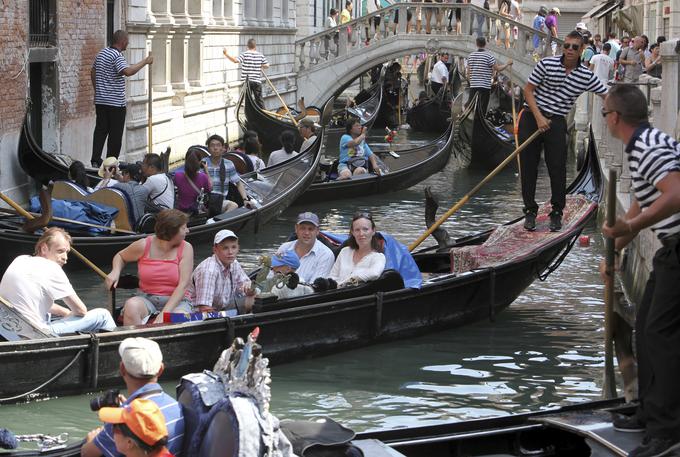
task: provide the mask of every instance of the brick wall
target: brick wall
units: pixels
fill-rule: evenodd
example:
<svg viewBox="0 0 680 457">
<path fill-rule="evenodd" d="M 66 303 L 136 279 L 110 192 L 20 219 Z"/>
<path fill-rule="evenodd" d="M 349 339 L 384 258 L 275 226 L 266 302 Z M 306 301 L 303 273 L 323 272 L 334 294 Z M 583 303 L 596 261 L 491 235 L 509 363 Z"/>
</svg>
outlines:
<svg viewBox="0 0 680 457">
<path fill-rule="evenodd" d="M 27 83 L 27 77 L 25 66 L 27 55 L 26 47 L 28 30 L 28 2 L 22 1 L 0 0 L 0 53 L 0 67 L 2 71 L 0 75 L 0 120 L 0 143 L 5 135 L 20 128 L 25 109 L 25 98 Z"/>
</svg>

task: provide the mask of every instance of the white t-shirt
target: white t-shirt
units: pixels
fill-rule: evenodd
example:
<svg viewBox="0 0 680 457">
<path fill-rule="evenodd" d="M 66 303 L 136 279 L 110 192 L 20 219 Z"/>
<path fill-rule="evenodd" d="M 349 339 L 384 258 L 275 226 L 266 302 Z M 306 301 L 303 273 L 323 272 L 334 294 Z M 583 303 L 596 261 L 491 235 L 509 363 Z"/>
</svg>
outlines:
<svg viewBox="0 0 680 457">
<path fill-rule="evenodd" d="M 255 155 L 248 155 L 253 165 L 253 169 L 256 171 L 260 170 L 266 166 L 263 160 L 259 157 Z"/>
<path fill-rule="evenodd" d="M 448 80 L 448 69 L 444 63 L 440 60 L 435 64 L 431 73 L 430 80 L 435 83 L 444 84 L 444 80 Z"/>
<path fill-rule="evenodd" d="M 591 58 L 590 62 L 593 66 L 593 73 L 599 78 L 602 83 L 606 85 L 612 75 L 614 66 L 614 62 L 613 58 L 608 55 L 604 54 L 596 54 Z"/>
<path fill-rule="evenodd" d="M 103 179 L 97 183 L 97 184 L 94 189 L 95 190 L 108 187 L 113 187 L 120 182 L 115 179 L 111 178 L 107 179 Z"/>
<path fill-rule="evenodd" d="M 149 189 L 149 199 L 157 204 L 169 209 L 174 207 L 174 184 L 165 173 L 158 173 L 147 178 L 143 185 Z"/>
<path fill-rule="evenodd" d="M 316 135 L 313 135 L 308 138 L 304 140 L 301 146 L 300 151 L 301 152 L 303 152 L 313 145 L 316 140 Z"/>
<path fill-rule="evenodd" d="M 267 164 L 267 168 L 277 164 L 285 161 L 297 155 L 299 152 L 294 151 L 290 154 L 286 153 L 285 149 L 281 149 L 272 152 L 269 158 Z"/>
<path fill-rule="evenodd" d="M 47 314 L 55 301 L 75 294 L 74 290 L 60 265 L 53 261 L 42 257 L 22 255 L 14 259 L 5 272 L 0 283 L 0 295 L 15 306 L 16 310 L 24 316 L 38 328 L 47 329 Z"/>
<path fill-rule="evenodd" d="M 353 257 L 355 250 L 349 247 L 345 247 L 341 251 L 336 260 L 330 272 L 329 277 L 335 280 L 340 288 L 345 285 L 347 281 L 353 278 L 363 281 L 369 281 L 377 279 L 382 273 L 384 269 L 386 261 L 384 254 L 376 252 L 372 252 L 364 257 L 356 264 L 354 264 Z"/>
<path fill-rule="evenodd" d="M 518 20 L 521 18 L 520 11 L 519 3 L 515 0 L 511 0 L 511 4 L 510 15 L 513 19 Z"/>
<path fill-rule="evenodd" d="M 376 5 L 376 1 L 374 0 L 367 0 L 366 3 L 366 9 L 368 14 L 372 13 L 378 10 L 380 8 Z"/>
</svg>

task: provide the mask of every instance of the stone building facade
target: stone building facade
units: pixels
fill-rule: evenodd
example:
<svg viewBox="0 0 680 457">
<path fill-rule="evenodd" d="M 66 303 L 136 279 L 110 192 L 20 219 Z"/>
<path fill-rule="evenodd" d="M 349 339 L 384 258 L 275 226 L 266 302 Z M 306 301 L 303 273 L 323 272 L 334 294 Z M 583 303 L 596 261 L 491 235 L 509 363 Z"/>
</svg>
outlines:
<svg viewBox="0 0 680 457">
<path fill-rule="evenodd" d="M 150 52 L 155 57 L 151 72 L 153 90 L 153 152 L 159 152 L 171 145 L 173 152 L 171 159 L 180 159 L 190 144 L 204 143 L 208 134 L 217 133 L 233 141 L 239 136 L 235 113 L 240 87 L 238 67 L 223 57 L 222 50 L 225 46 L 232 56 L 244 50 L 246 41 L 251 37 L 256 39 L 259 50 L 267 56 L 271 67 L 266 73 L 288 104 L 295 101 L 295 80 L 292 70 L 296 24 L 296 0 L 29 0 L 0 2 L 0 33 L 3 45 L 0 50 L 3 72 L 0 78 L 0 91 L 3 101 L 0 120 L 0 189 L 22 202 L 34 191 L 34 184 L 20 169 L 17 158 L 17 147 L 24 115 L 30 107 L 33 133 L 46 151 L 66 154 L 85 163 L 89 161 L 95 120 L 90 69 L 97 52 L 107 45 L 114 30 L 122 28 L 130 33 L 130 42 L 125 55 L 129 63 L 137 62 Z M 146 68 L 127 80 L 128 109 L 121 158 L 138 161 L 148 150 L 148 72 Z M 281 103 L 265 85 L 265 102 L 275 107 Z"/>
</svg>

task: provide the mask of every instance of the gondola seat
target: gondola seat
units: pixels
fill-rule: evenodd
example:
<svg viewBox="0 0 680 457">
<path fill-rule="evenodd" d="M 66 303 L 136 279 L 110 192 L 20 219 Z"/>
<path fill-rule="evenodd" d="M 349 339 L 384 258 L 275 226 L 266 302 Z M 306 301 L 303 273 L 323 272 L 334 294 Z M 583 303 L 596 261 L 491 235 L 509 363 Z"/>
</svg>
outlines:
<svg viewBox="0 0 680 457">
<path fill-rule="evenodd" d="M 523 219 L 512 224 L 499 226 L 487 239 L 484 243 L 480 245 L 458 247 L 450 249 L 451 273 L 462 273 L 477 269 L 491 268 L 512 259 L 530 255 L 537 250 L 559 238 L 569 231 L 571 225 L 576 225 L 588 213 L 588 209 L 593 203 L 582 195 L 568 195 L 565 208 L 563 212 L 563 230 L 556 232 L 551 232 L 548 228 L 549 214 L 552 209 L 550 202 L 545 203 L 539 208 L 536 231 L 528 231 L 523 228 Z"/>
<path fill-rule="evenodd" d="M 64 200 L 83 201 L 88 201 L 98 203 L 118 209 L 118 213 L 114 219 L 115 227 L 122 230 L 134 231 L 135 223 L 132 217 L 131 204 L 126 193 L 118 189 L 112 188 L 103 188 L 89 193 L 76 184 L 70 181 L 55 181 L 52 191 L 52 198 Z"/>
</svg>

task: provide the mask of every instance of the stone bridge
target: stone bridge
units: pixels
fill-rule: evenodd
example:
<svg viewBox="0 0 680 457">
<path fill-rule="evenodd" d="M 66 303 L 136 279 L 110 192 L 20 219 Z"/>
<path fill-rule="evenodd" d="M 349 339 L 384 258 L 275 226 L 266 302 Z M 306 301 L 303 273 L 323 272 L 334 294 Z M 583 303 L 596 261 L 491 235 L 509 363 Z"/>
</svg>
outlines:
<svg viewBox="0 0 680 457">
<path fill-rule="evenodd" d="M 502 63 L 512 58 L 514 65 L 505 71 L 515 83 L 523 85 L 535 64 L 532 38 L 537 32 L 528 26 L 470 4 L 430 3 L 425 7 L 423 3 L 398 3 L 342 25 L 310 36 L 296 42 L 295 70 L 297 74 L 297 97 L 304 96 L 308 104 L 320 106 L 330 95 L 339 92 L 361 74 L 376 65 L 392 59 L 425 51 L 432 53 L 444 51 L 457 56 L 466 56 L 476 49 L 475 38 L 480 33 L 487 38 L 487 48 Z M 455 16 L 452 22 L 453 30 L 448 30 L 448 17 L 457 8 L 461 8 L 461 33 L 455 33 Z M 414 14 L 411 30 L 407 30 L 407 21 L 401 20 L 396 25 L 392 19 L 396 14 L 403 19 L 408 11 Z M 545 44 L 548 39 L 547 34 L 539 32 L 542 44 L 538 51 L 542 56 L 551 52 L 550 46 Z M 430 34 L 425 33 L 425 9 L 432 11 L 432 29 Z M 418 8 L 422 8 L 422 30 L 416 30 L 415 14 Z M 509 47 L 505 47 L 506 29 L 509 36 Z M 442 17 L 441 26 L 437 26 L 437 16 Z M 376 30 L 374 18 L 381 18 Z M 500 45 L 496 45 L 496 35 L 500 40 Z"/>
</svg>

